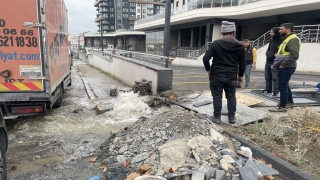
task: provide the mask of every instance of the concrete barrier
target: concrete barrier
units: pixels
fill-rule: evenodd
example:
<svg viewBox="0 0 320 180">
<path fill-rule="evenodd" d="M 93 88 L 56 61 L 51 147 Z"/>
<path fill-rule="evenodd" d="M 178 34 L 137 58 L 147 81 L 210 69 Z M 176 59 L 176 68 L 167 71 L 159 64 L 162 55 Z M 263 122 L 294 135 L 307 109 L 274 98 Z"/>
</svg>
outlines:
<svg viewBox="0 0 320 180">
<path fill-rule="evenodd" d="M 88 56 L 88 63 L 100 69 L 113 75 L 127 84 L 133 86 L 136 81 L 141 81 L 141 79 L 145 79 L 152 82 L 152 93 L 155 95 L 163 91 L 172 90 L 172 84 L 173 70 L 154 65 L 146 65 L 142 63 L 136 62 L 129 58 L 115 55 L 105 56 L 94 54 L 92 56 Z"/>
<path fill-rule="evenodd" d="M 299 60 L 296 62 L 298 63 L 297 72 L 320 72 L 320 43 L 302 43 Z M 176 57 L 172 62 L 173 65 L 192 66 L 198 66 L 203 67 L 203 60 L 202 62 L 203 55 L 197 58 L 197 60 L 193 60 Z M 257 70 L 264 70 L 266 60 L 266 56 L 265 53 L 269 45 L 265 45 L 264 47 L 258 49 L 257 52 Z"/>
<path fill-rule="evenodd" d="M 302 43 L 301 47 L 299 60 L 297 62 L 297 67 L 296 71 L 299 72 L 320 72 L 320 43 Z M 257 69 L 260 70 L 264 70 L 266 60 L 266 56 L 265 54 L 267 50 L 268 46 L 269 45 L 265 45 L 264 47 L 258 49 L 257 52 L 258 57 L 257 64 Z"/>
</svg>

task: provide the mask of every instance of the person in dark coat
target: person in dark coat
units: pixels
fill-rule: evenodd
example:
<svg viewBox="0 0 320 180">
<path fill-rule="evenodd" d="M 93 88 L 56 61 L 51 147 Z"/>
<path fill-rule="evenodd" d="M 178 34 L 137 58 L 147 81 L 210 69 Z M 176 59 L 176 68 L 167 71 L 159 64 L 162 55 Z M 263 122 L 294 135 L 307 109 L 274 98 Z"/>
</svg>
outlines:
<svg viewBox="0 0 320 180">
<path fill-rule="evenodd" d="M 273 65 L 275 59 L 275 55 L 278 51 L 278 49 L 281 44 L 283 40 L 282 39 L 279 31 L 280 29 L 279 27 L 275 27 L 270 30 L 270 32 L 271 40 L 269 44 L 268 48 L 266 52 L 265 74 L 265 78 L 266 86 L 265 90 L 263 90 L 263 93 L 273 93 L 273 96 L 278 96 L 279 93 L 278 86 L 277 70 L 278 69 L 270 67 Z"/>
<path fill-rule="evenodd" d="M 211 121 L 220 124 L 221 122 L 222 98 L 223 91 L 225 91 L 227 101 L 228 113 L 228 119 L 230 124 L 236 123 L 235 112 L 236 114 L 236 85 L 242 83 L 245 69 L 245 53 L 244 46 L 241 42 L 234 38 L 236 28 L 234 22 L 223 21 L 221 28 L 222 38 L 216 40 L 210 45 L 203 58 L 203 63 L 208 74 L 210 81 L 210 88 L 213 96 L 214 112 Z M 212 64 L 210 68 L 210 62 L 212 58 Z"/>
</svg>

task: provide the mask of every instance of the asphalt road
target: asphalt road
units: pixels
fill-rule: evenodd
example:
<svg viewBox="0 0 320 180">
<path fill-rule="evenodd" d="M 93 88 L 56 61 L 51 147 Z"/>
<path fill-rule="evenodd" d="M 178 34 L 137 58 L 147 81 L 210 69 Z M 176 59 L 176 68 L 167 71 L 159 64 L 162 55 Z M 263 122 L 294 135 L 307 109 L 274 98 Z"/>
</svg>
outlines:
<svg viewBox="0 0 320 180">
<path fill-rule="evenodd" d="M 173 90 L 184 90 L 191 91 L 189 90 L 196 91 L 209 90 L 209 79 L 205 70 L 204 67 L 186 67 L 169 65 L 169 69 L 173 69 Z M 306 74 L 299 73 L 295 73 L 292 77 L 290 83 L 291 88 L 299 88 L 303 87 L 303 82 L 305 82 L 306 88 L 315 88 L 315 87 L 320 79 L 320 74 L 316 74 L 304 73 Z M 253 70 L 251 74 L 251 81 L 248 89 L 265 89 L 265 84 L 264 73 L 263 71 Z M 242 87 L 244 87 L 244 83 L 242 83 Z"/>
</svg>

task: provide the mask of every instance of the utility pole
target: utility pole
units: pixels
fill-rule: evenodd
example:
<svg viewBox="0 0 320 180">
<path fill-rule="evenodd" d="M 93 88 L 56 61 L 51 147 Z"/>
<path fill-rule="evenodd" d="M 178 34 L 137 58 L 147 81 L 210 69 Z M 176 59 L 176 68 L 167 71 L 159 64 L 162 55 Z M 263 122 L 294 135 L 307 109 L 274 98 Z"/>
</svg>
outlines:
<svg viewBox="0 0 320 180">
<path fill-rule="evenodd" d="M 166 0 L 165 7 L 165 19 L 164 36 L 164 56 L 167 57 L 165 67 L 169 68 L 168 67 L 169 54 L 170 38 L 170 25 L 171 9 L 171 0 Z"/>
<path fill-rule="evenodd" d="M 101 34 L 100 41 L 100 45 L 102 49 L 102 53 L 103 51 L 103 35 L 102 24 L 102 20 L 100 20 L 100 30 Z"/>
</svg>

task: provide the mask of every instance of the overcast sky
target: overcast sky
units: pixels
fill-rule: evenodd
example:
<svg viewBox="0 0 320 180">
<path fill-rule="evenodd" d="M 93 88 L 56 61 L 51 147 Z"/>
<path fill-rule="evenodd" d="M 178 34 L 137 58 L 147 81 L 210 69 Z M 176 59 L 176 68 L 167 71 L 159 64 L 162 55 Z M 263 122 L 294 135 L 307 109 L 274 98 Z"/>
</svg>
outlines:
<svg viewBox="0 0 320 180">
<path fill-rule="evenodd" d="M 72 34 L 80 33 L 88 31 L 90 31 L 90 33 L 96 33 L 98 28 L 96 23 L 94 21 L 96 17 L 96 9 L 94 5 L 95 0 L 65 0 L 65 3 L 67 7 L 68 11 L 69 33 Z"/>
</svg>

